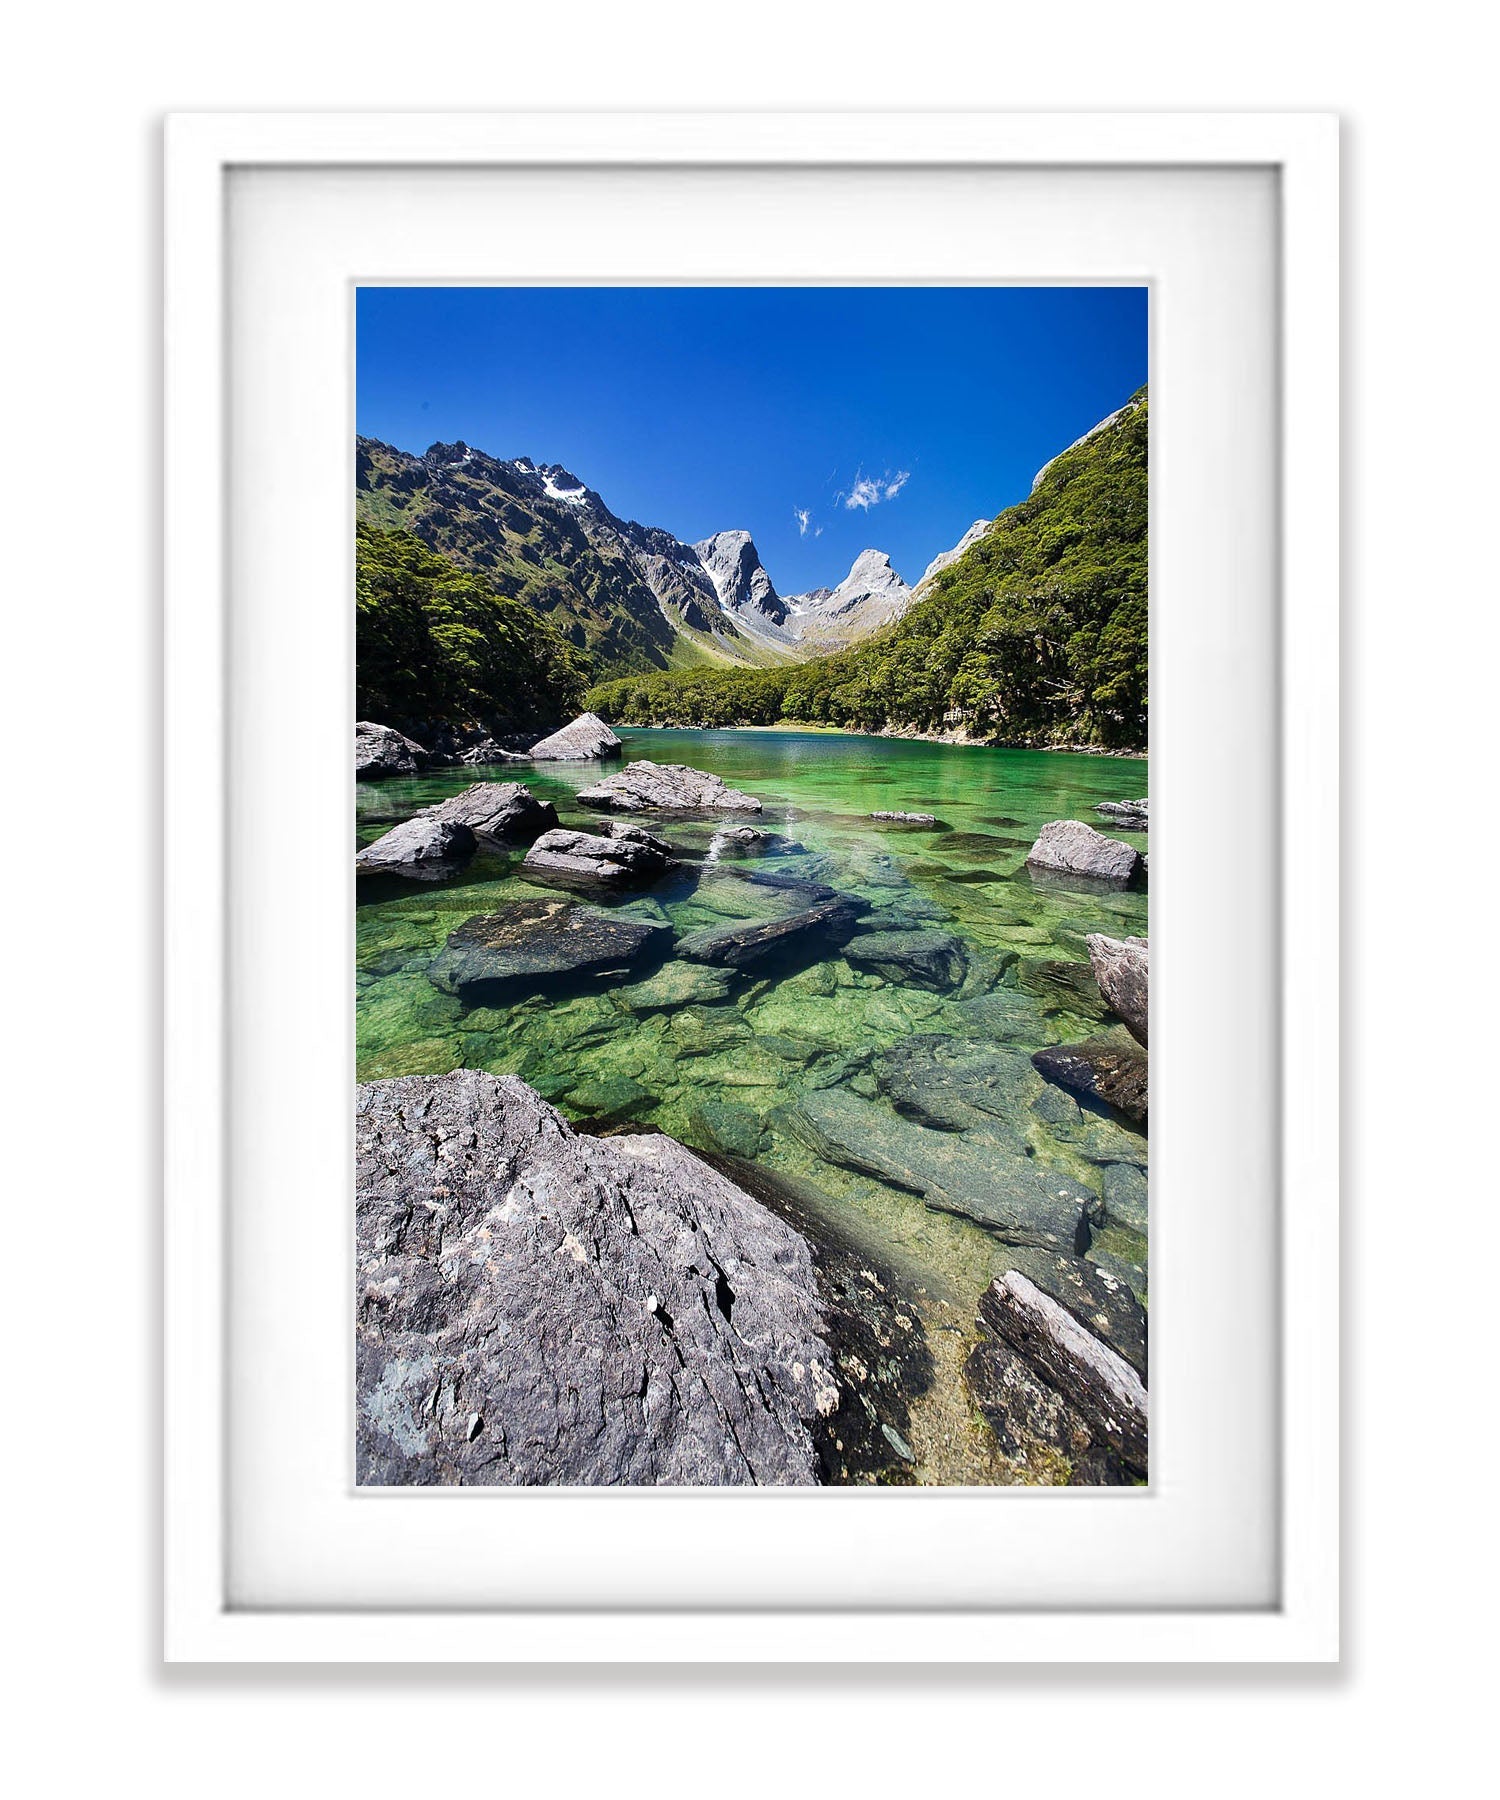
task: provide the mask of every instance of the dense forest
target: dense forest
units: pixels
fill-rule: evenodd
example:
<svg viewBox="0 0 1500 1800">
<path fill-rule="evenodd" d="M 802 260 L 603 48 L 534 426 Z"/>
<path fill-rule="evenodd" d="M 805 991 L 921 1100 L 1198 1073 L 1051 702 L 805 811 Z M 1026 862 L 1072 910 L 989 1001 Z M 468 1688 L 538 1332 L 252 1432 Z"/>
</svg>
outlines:
<svg viewBox="0 0 1500 1800">
<path fill-rule="evenodd" d="M 1120 412 L 1046 466 L 1028 499 L 1000 515 L 985 535 L 939 575 L 902 618 L 855 648 L 812 662 L 764 670 L 687 671 L 612 679 L 592 687 L 585 703 L 602 717 L 617 723 L 727 726 L 796 721 L 856 729 L 960 734 L 980 741 L 1027 745 L 1072 743 L 1143 750 L 1147 736 L 1147 394 L 1143 387 Z"/>
<path fill-rule="evenodd" d="M 497 732 L 552 726 L 579 710 L 589 671 L 588 659 L 524 602 L 495 593 L 485 581 L 424 546 L 408 531 L 379 529 L 360 521 L 356 526 L 356 717 L 386 723 L 432 720 L 480 725 Z"/>
</svg>

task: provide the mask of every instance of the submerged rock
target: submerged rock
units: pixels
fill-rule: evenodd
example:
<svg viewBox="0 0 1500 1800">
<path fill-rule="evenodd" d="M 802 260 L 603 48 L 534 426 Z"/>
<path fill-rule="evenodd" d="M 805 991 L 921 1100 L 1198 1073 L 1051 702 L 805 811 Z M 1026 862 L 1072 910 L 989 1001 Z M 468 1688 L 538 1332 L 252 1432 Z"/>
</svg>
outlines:
<svg viewBox="0 0 1500 1800">
<path fill-rule="evenodd" d="M 919 1195 L 931 1208 L 965 1216 L 1007 1242 L 1080 1252 L 1088 1246 L 1090 1232 L 1088 1214 L 1094 1200 L 1084 1189 L 1035 1167 L 1024 1155 L 991 1141 L 972 1142 L 960 1133 L 923 1127 L 839 1087 L 805 1092 L 796 1105 L 777 1116 L 789 1131 L 823 1159 Z"/>
<path fill-rule="evenodd" d="M 485 735 L 458 754 L 457 761 L 461 765 L 475 767 L 507 763 L 525 763 L 531 760 L 529 753 L 512 751 L 502 746 L 491 737 Z"/>
<path fill-rule="evenodd" d="M 524 784 L 516 782 L 482 781 L 425 810 L 424 817 L 464 824 L 477 835 L 503 841 L 530 842 L 559 823 L 553 803 L 538 800 Z"/>
<path fill-rule="evenodd" d="M 960 987 L 968 970 L 968 958 L 962 941 L 951 933 L 915 928 L 864 933 L 850 940 L 843 948 L 844 959 L 854 967 L 878 973 L 890 981 L 941 993 Z"/>
<path fill-rule="evenodd" d="M 366 721 L 356 723 L 354 746 L 355 774 L 357 780 L 374 780 L 394 776 L 415 774 L 427 756 L 422 746 L 389 726 Z"/>
<path fill-rule="evenodd" d="M 871 820 L 932 828 L 938 827 L 940 823 L 937 817 L 931 813 L 893 810 L 893 811 L 872 811 L 868 816 Z"/>
<path fill-rule="evenodd" d="M 624 746 L 618 736 L 593 713 L 585 713 L 557 731 L 531 746 L 529 754 L 534 761 L 577 761 L 596 760 L 621 754 Z"/>
<path fill-rule="evenodd" d="M 603 837 L 564 829 L 549 830 L 536 840 L 523 862 L 523 870 L 530 876 L 613 885 L 654 880 L 672 866 L 671 846 L 638 827 L 622 826 Z"/>
<path fill-rule="evenodd" d="M 1119 940 L 1100 934 L 1091 934 L 1085 938 L 1091 965 L 1102 996 L 1142 1046 L 1146 1045 L 1149 1014 L 1149 940 L 1141 936 Z"/>
<path fill-rule="evenodd" d="M 1040 1447 L 1066 1457 L 1074 1484 L 1119 1484 L 1147 1477 L 1148 1400 L 1146 1388 L 1129 1362 L 1018 1269 L 997 1277 L 981 1299 L 978 1317 L 986 1339 L 970 1356 L 965 1370 L 976 1399 L 1007 1452 L 1027 1457 Z"/>
<path fill-rule="evenodd" d="M 705 1099 L 692 1108 L 689 1117 L 695 1138 L 711 1151 L 747 1160 L 754 1159 L 764 1135 L 764 1128 L 760 1115 L 750 1107 L 739 1103 Z"/>
<path fill-rule="evenodd" d="M 1061 820 L 1044 825 L 1026 859 L 1028 868 L 1049 873 L 1073 876 L 1112 885 L 1126 886 L 1141 873 L 1141 856 L 1133 847 L 1103 835 L 1084 823 L 1074 820 Z"/>
<path fill-rule="evenodd" d="M 475 834 L 464 824 L 437 820 L 420 815 L 394 827 L 356 854 L 355 863 L 357 872 L 428 876 L 454 869 L 475 851 Z"/>
<path fill-rule="evenodd" d="M 1025 1135 L 1028 1106 L 1043 1085 L 1025 1052 L 1002 1048 L 983 1041 L 923 1033 L 903 1038 L 877 1056 L 875 1067 L 880 1087 L 900 1114 L 936 1130 L 948 1132 L 993 1132 L 1001 1125 L 1018 1145 Z"/>
<path fill-rule="evenodd" d="M 688 960 L 737 968 L 747 968 L 799 958 L 822 961 L 830 945 L 840 943 L 852 933 L 863 906 L 855 897 L 835 895 L 813 906 L 779 918 L 712 927 L 683 937 L 677 945 L 677 955 Z"/>
<path fill-rule="evenodd" d="M 654 1105 L 656 1097 L 647 1088 L 631 1077 L 623 1075 L 588 1077 L 566 1090 L 565 1100 L 571 1113 L 600 1125 L 628 1119 Z"/>
<path fill-rule="evenodd" d="M 737 981 L 733 971 L 696 964 L 671 961 L 646 980 L 617 990 L 615 998 L 630 1011 L 638 1013 L 668 1011 L 695 1004 L 712 1004 L 728 998 Z"/>
<path fill-rule="evenodd" d="M 1045 1047 L 1032 1053 L 1032 1064 L 1045 1078 L 1072 1093 L 1107 1104 L 1137 1124 L 1146 1125 L 1148 1117 L 1148 1062 L 1146 1052 L 1122 1033 L 1115 1037 L 1096 1037 L 1079 1042 Z"/>
<path fill-rule="evenodd" d="M 720 777 L 682 765 L 657 764 L 642 758 L 576 795 L 580 805 L 606 811 L 656 810 L 762 812 L 761 800 L 725 785 Z"/>
<path fill-rule="evenodd" d="M 466 998 L 495 998 L 519 988 L 531 992 L 619 975 L 665 953 L 671 941 L 671 928 L 559 898 L 515 902 L 493 913 L 474 916 L 452 933 L 428 972 L 428 979 L 440 990 Z"/>
<path fill-rule="evenodd" d="M 811 1427 L 842 1404 L 809 1245 L 799 1233 L 670 1137 L 582 1137 L 520 1080 L 463 1070 L 441 1078 L 415 1077 L 363 1085 L 357 1094 L 356 1477 L 360 1485 L 471 1484 L 811 1485 L 819 1474 Z"/>
<path fill-rule="evenodd" d="M 1047 1035 L 1038 1023 L 1037 1010 L 1020 989 L 1001 986 L 950 1005 L 944 1020 L 963 1033 L 997 1043 L 1034 1045 L 1038 1036 Z"/>
<path fill-rule="evenodd" d="M 1102 1198 L 1107 1219 L 1142 1237 L 1148 1234 L 1149 1212 L 1149 1184 L 1145 1172 L 1135 1164 L 1118 1163 L 1105 1166 L 1102 1172 Z"/>
<path fill-rule="evenodd" d="M 1042 1003 L 1043 1015 L 1049 1017 L 1061 1012 L 1081 1018 L 1102 1021 L 1106 1018 L 1108 1009 L 1099 991 L 1090 966 L 1079 961 L 1021 958 L 1016 965 L 1016 980 L 1021 989 L 1036 996 Z"/>
<path fill-rule="evenodd" d="M 1137 801 L 1105 802 L 1097 804 L 1093 810 L 1111 819 L 1124 828 L 1146 830 L 1148 823 L 1149 799 L 1143 798 Z"/>
</svg>

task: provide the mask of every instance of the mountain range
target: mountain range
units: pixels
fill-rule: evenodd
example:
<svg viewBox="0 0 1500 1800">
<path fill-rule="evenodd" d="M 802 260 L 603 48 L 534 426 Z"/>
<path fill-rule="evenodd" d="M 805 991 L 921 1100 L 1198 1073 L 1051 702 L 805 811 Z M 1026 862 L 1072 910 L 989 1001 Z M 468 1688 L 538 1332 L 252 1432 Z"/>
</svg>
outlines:
<svg viewBox="0 0 1500 1800">
<path fill-rule="evenodd" d="M 498 596 L 526 603 L 590 658 L 599 676 L 680 668 L 772 666 L 842 650 L 902 616 L 915 593 L 878 549 L 863 550 L 839 586 L 780 596 L 748 531 L 732 528 L 689 545 L 666 530 L 618 518 L 598 493 L 561 465 L 493 458 L 463 443 L 435 444 L 419 457 L 367 437 L 356 440 L 356 517 L 371 528 L 405 530 L 457 567 L 482 579 Z M 962 551 L 963 544 L 935 559 L 923 581 Z"/>
<path fill-rule="evenodd" d="M 760 669 L 687 670 L 596 683 L 587 696 L 588 708 L 616 724 L 763 726 L 781 721 L 1006 745 L 1144 750 L 1147 738 L 1148 656 L 1148 398 L 1145 389 L 1042 467 L 1027 498 L 989 522 L 977 520 L 954 550 L 934 559 L 915 591 L 890 598 L 888 619 L 871 634 L 827 655 Z M 884 560 L 869 551 L 856 564 L 857 584 L 868 594 Z M 837 618 L 836 590 L 818 601 L 825 629 Z M 851 610 L 868 612 L 877 602 L 865 597 Z"/>
</svg>

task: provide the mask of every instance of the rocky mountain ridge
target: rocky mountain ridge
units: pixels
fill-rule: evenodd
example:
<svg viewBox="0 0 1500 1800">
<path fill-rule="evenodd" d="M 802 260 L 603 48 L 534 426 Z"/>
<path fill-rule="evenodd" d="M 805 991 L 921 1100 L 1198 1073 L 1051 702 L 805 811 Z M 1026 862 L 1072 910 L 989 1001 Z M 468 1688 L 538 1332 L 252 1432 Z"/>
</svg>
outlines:
<svg viewBox="0 0 1500 1800">
<path fill-rule="evenodd" d="M 839 586 L 782 598 L 746 529 L 727 529 L 690 545 L 664 529 L 619 518 L 596 491 L 563 465 L 492 457 L 462 442 L 434 444 L 420 457 L 366 437 L 357 440 L 356 505 L 362 522 L 384 529 L 403 528 L 460 567 L 487 580 L 498 594 L 528 603 L 606 673 L 706 666 L 756 667 L 802 659 L 845 647 L 900 616 L 914 593 L 880 550 L 865 549 Z"/>
<path fill-rule="evenodd" d="M 891 564 L 889 554 L 869 547 L 857 556 L 846 578 L 834 589 L 821 588 L 789 599 L 790 622 L 797 639 L 815 653 L 842 649 L 901 617 L 913 598 L 913 591 Z"/>
</svg>

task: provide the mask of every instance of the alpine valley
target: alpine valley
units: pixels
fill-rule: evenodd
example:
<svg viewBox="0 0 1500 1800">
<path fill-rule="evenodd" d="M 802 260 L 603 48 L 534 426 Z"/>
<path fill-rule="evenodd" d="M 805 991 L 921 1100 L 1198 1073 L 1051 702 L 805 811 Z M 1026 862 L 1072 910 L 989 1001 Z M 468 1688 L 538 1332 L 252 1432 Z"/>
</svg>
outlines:
<svg viewBox="0 0 1500 1800">
<path fill-rule="evenodd" d="M 460 443 L 434 445 L 420 458 L 369 439 L 359 439 L 357 469 L 358 517 L 374 527 L 404 529 L 506 597 L 522 600 L 592 659 L 598 673 L 777 664 L 848 645 L 903 614 L 913 593 L 881 552 L 866 549 L 838 587 L 783 598 L 765 569 L 749 531 L 731 528 L 689 545 L 665 530 L 620 519 L 599 495 L 560 465 L 538 465 L 526 458 L 500 461 Z"/>
<path fill-rule="evenodd" d="M 663 528 L 620 519 L 597 492 L 561 466 L 493 458 L 461 442 L 434 445 L 420 457 L 367 438 L 357 440 L 357 516 L 360 527 L 360 715 L 402 725 L 434 721 L 501 734 L 569 712 L 578 682 L 592 683 L 585 703 L 608 722 L 648 725 L 762 725 L 790 721 L 972 742 L 1144 750 L 1146 733 L 1147 396 L 1144 389 L 1039 471 L 1029 498 L 990 521 L 976 520 L 953 547 L 938 550 L 913 588 L 878 548 L 864 549 L 838 586 L 782 596 L 746 530 L 729 528 L 690 545 Z M 468 614 L 487 596 L 534 668 L 567 672 L 543 681 L 532 707 L 504 680 L 501 696 L 478 681 L 425 689 L 432 658 L 406 654 L 403 692 L 374 692 L 367 680 L 392 636 L 370 573 L 377 563 L 411 562 L 419 544 L 432 593 L 463 594 Z M 449 618 L 428 618 L 442 663 L 484 661 L 485 619 Z"/>
<path fill-rule="evenodd" d="M 569 469 L 443 443 L 415 456 L 365 437 L 357 447 L 355 818 L 355 1470 L 360 1485 L 1139 1485 L 1149 1478 L 1147 399 L 1144 388 L 1040 469 L 1027 497 L 938 546 L 913 584 L 874 546 L 835 585 L 783 595 L 744 528 L 692 541 L 619 516 Z M 953 531 L 977 499 L 938 514 Z"/>
</svg>

